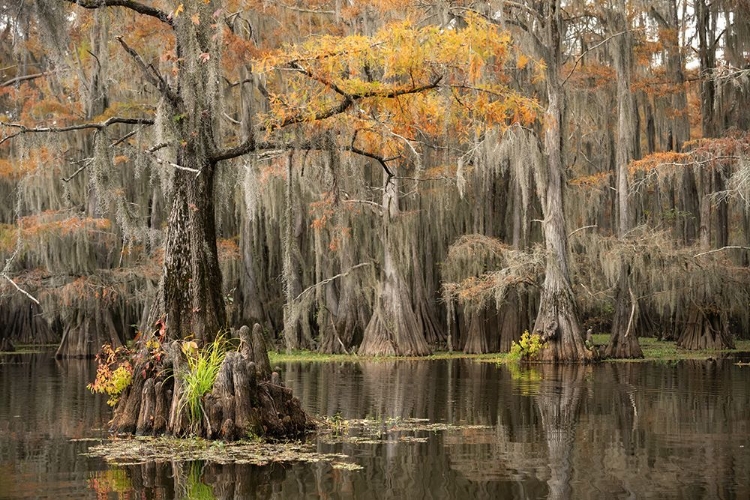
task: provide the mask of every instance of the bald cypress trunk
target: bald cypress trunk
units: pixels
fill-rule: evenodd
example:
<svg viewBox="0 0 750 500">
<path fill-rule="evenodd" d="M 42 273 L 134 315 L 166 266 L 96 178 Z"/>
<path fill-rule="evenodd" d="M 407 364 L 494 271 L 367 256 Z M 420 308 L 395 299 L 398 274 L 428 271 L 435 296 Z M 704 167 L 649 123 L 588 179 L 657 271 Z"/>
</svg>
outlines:
<svg viewBox="0 0 750 500">
<path fill-rule="evenodd" d="M 202 165 L 197 163 L 189 150 L 177 158 L 187 165 L 201 171 L 200 176 L 190 172 L 176 172 L 174 179 L 172 208 L 168 219 L 163 270 L 157 297 L 151 310 L 149 323 L 153 328 L 158 320 L 164 323 L 170 338 L 181 338 L 192 334 L 201 342 L 210 342 L 226 324 L 226 317 L 216 242 L 215 215 L 212 201 L 213 193 L 213 182 L 215 166 L 207 162 Z"/>
<path fill-rule="evenodd" d="M 430 351 L 422 331 L 420 329 L 412 306 L 411 296 L 395 251 L 396 246 L 404 244 L 397 237 L 394 225 L 400 223 L 396 218 L 399 212 L 398 205 L 398 192 L 395 179 L 387 175 L 384 183 L 382 236 L 383 246 L 383 258 L 373 314 L 365 331 L 359 353 L 365 355 L 394 355 L 417 356 L 428 355 Z"/>
<path fill-rule="evenodd" d="M 702 349 L 730 349 L 735 347 L 733 338 L 730 332 L 728 314 L 704 286 L 687 304 L 687 318 L 683 328 L 678 331 L 677 346 L 691 350 Z M 700 199 L 699 244 L 701 252 L 707 252 L 711 247 L 711 239 L 712 205 L 711 194 L 714 190 L 714 173 L 702 167 L 698 175 L 698 189 L 702 195 Z"/>
<path fill-rule="evenodd" d="M 620 38 L 620 42 L 614 48 L 614 62 L 617 79 L 617 91 L 618 117 L 616 151 L 616 167 L 618 214 L 618 238 L 624 242 L 632 226 L 632 219 L 628 178 L 628 166 L 633 154 L 633 138 L 636 129 L 633 121 L 634 111 L 634 103 L 630 88 L 632 40 L 628 28 L 624 5 L 620 4 L 615 11 L 610 13 L 610 23 L 617 32 L 624 31 Z M 636 327 L 641 324 L 637 317 L 640 313 L 637 301 L 629 282 L 630 266 L 621 258 L 620 270 L 615 301 L 615 314 L 610 339 L 605 351 L 605 357 L 622 358 L 643 358 L 643 353 L 639 345 Z"/>
<path fill-rule="evenodd" d="M 546 187 L 546 198 L 543 203 L 545 220 L 543 225 L 546 250 L 545 277 L 541 293 L 539 310 L 534 326 L 534 332 L 540 334 L 549 344 L 541 353 L 540 360 L 547 362 L 583 362 L 592 360 L 594 354 L 585 347 L 569 277 L 568 251 L 563 202 L 562 135 L 562 111 L 563 92 L 559 80 L 557 65 L 550 64 L 547 83 L 548 104 L 544 119 L 545 125 L 544 143 L 548 170 L 548 183 Z"/>
</svg>

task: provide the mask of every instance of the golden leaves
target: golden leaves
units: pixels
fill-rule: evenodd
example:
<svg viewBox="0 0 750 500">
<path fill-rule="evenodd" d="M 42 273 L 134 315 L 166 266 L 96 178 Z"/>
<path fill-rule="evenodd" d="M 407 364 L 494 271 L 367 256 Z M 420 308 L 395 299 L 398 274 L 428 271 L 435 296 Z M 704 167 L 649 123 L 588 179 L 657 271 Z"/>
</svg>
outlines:
<svg viewBox="0 0 750 500">
<path fill-rule="evenodd" d="M 526 98 L 501 83 L 507 79 L 504 73 L 510 46 L 510 36 L 478 16 L 467 16 L 467 25 L 460 30 L 429 26 L 419 27 L 408 21 L 390 23 L 372 37 L 358 35 L 343 37 L 327 35 L 310 38 L 301 44 L 287 46 L 253 63 L 253 67 L 267 80 L 271 110 L 263 119 L 267 130 L 292 122 L 313 121 L 347 111 L 347 119 L 359 127 L 369 120 L 379 129 L 387 128 L 397 134 L 411 136 L 418 134 L 436 137 L 451 131 L 464 138 L 480 133 L 488 127 L 531 122 L 536 119 L 538 107 L 533 100 Z M 543 70 L 543 62 L 534 65 Z M 356 99 L 357 106 L 349 106 Z"/>
</svg>

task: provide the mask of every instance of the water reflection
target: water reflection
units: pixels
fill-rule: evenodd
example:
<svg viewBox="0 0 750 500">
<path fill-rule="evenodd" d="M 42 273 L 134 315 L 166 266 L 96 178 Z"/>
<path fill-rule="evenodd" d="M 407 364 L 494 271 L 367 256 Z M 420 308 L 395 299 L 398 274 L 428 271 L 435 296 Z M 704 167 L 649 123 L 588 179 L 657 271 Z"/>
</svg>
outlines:
<svg viewBox="0 0 750 500">
<path fill-rule="evenodd" d="M 527 369 L 461 360 L 439 361 L 397 361 L 284 365 L 282 377 L 312 413 L 351 419 L 369 418 L 378 420 L 419 418 L 458 426 L 448 431 L 418 433 L 418 439 L 405 440 L 400 432 L 385 432 L 367 445 L 316 440 L 317 451 L 346 453 L 362 470 L 342 470 L 329 463 L 285 464 L 257 467 L 240 464 L 168 463 L 131 464 L 112 467 L 81 455 L 90 443 L 79 439 L 100 436 L 109 414 L 103 399 L 90 395 L 83 386 L 93 377 L 93 365 L 84 361 L 57 363 L 46 354 L 0 359 L 0 498 L 55 496 L 61 498 L 382 498 L 663 498 L 750 498 L 750 367 L 735 366 L 731 360 L 659 364 L 627 363 L 564 367 L 538 366 Z"/>
</svg>

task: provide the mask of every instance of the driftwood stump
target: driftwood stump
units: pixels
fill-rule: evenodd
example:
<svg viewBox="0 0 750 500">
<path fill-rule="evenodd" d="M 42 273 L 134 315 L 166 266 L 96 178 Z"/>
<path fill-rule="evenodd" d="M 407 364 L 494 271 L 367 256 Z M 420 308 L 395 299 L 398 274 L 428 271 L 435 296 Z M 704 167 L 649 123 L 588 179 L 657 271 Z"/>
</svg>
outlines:
<svg viewBox="0 0 750 500">
<path fill-rule="evenodd" d="M 181 398 L 185 390 L 183 378 L 189 364 L 179 342 L 166 343 L 163 347 L 164 354 L 157 365 L 146 348 L 135 355 L 133 382 L 123 393 L 114 413 L 111 425 L 113 432 L 146 435 L 168 434 L 176 436 L 195 435 L 211 439 L 235 440 L 257 436 L 279 438 L 298 436 L 313 426 L 303 410 L 299 401 L 280 381 L 279 373 L 271 371 L 266 345 L 260 327 L 257 323 L 253 331 L 244 325 L 239 332 L 240 343 L 237 350 L 227 352 L 211 389 L 201 400 L 202 416 L 200 422 L 191 422 Z"/>
</svg>

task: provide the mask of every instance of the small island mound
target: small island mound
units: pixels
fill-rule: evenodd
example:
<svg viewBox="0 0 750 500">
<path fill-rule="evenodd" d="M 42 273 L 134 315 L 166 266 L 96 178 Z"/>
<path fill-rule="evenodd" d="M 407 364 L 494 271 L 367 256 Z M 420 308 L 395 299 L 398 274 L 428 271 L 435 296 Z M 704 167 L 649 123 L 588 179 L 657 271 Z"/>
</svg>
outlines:
<svg viewBox="0 0 750 500">
<path fill-rule="evenodd" d="M 254 437 L 289 438 L 298 436 L 315 426 L 289 388 L 284 387 L 278 370 L 271 369 L 265 341 L 260 327 L 257 323 L 251 331 L 246 325 L 240 329 L 236 338 L 229 340 L 221 336 L 200 348 L 195 341 L 174 340 L 162 342 L 158 331 L 145 340 L 138 341 L 134 349 L 121 348 L 115 351 L 105 347 L 100 355 L 96 381 L 89 386 L 92 391 L 110 394 L 110 404 L 115 406 L 113 418 L 110 423 L 111 431 L 117 434 L 190 436 L 231 441 Z"/>
</svg>

